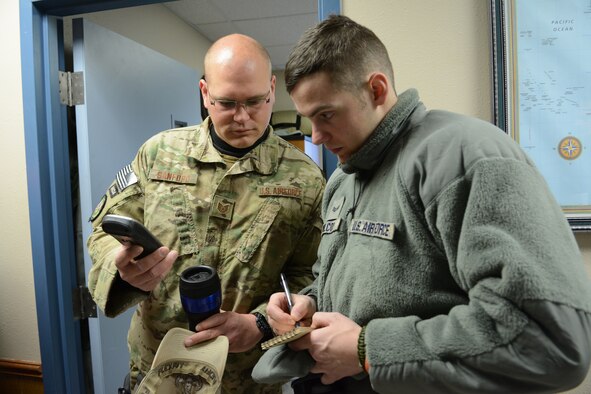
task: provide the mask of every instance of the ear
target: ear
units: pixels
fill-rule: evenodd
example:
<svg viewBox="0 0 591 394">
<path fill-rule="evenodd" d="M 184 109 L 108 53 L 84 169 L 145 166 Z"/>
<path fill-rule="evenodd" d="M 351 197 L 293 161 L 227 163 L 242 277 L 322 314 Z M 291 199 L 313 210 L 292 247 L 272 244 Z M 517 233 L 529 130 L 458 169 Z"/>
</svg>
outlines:
<svg viewBox="0 0 591 394">
<path fill-rule="evenodd" d="M 271 90 L 273 93 L 273 94 L 275 93 L 276 83 L 276 76 L 273 74 L 271 78 Z"/>
<path fill-rule="evenodd" d="M 271 77 L 271 84 L 270 88 L 271 92 L 270 97 L 272 106 L 275 104 L 276 96 L 275 97 L 276 81 L 276 77 L 277 76 L 273 75 Z"/>
<path fill-rule="evenodd" d="M 388 93 L 389 82 L 385 74 L 377 72 L 371 75 L 369 79 L 369 86 L 371 91 L 372 97 L 371 97 L 375 105 L 383 105 L 387 99 Z"/>
<path fill-rule="evenodd" d="M 203 79 L 202 78 L 199 82 L 199 89 L 201 90 L 201 94 L 203 98 L 203 103 L 204 107 L 209 109 L 210 104 L 208 95 L 208 91 L 207 82 Z"/>
</svg>

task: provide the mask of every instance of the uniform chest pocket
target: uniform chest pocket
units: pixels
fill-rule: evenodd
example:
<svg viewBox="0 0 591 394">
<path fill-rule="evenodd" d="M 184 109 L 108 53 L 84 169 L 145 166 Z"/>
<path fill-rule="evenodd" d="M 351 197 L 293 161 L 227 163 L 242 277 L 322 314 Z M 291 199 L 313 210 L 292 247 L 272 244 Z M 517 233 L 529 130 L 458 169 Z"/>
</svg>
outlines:
<svg viewBox="0 0 591 394">
<path fill-rule="evenodd" d="M 277 215 L 281 208 L 280 203 L 273 198 L 265 199 L 265 201 L 257 214 L 251 226 L 246 231 L 237 249 L 236 258 L 242 262 L 248 262 L 260 245 L 267 234 Z"/>
<path fill-rule="evenodd" d="M 145 221 L 162 243 L 177 251 L 180 256 L 195 253 L 197 249 L 197 244 L 194 221 L 187 199 L 187 185 L 182 185 L 166 182 L 151 182 L 149 189 L 145 196 Z"/>
<path fill-rule="evenodd" d="M 190 201 L 196 193 L 197 173 L 193 160 L 181 153 L 159 148 L 148 176 L 148 181 L 145 186 L 145 206 L 144 214 L 145 220 L 160 239 L 162 243 L 179 252 L 180 256 L 196 253 L 197 244 L 193 214 L 194 209 Z"/>
</svg>

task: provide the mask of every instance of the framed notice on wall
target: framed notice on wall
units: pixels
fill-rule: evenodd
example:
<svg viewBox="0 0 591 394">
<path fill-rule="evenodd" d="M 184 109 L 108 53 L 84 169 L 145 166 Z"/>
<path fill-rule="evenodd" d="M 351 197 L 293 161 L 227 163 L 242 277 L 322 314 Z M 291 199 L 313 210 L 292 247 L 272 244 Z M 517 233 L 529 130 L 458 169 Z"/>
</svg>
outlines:
<svg viewBox="0 0 591 394">
<path fill-rule="evenodd" d="M 591 231 L 591 0 L 491 0 L 494 79 L 494 114 L 496 124 L 512 136 L 535 162 L 565 213 L 573 230 Z"/>
</svg>

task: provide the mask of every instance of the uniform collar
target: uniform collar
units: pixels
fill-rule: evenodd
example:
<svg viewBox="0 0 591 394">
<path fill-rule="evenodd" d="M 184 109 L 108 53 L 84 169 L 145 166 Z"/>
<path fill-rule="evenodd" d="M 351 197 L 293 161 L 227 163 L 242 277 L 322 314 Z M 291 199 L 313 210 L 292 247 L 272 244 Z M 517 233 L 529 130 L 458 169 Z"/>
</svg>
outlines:
<svg viewBox="0 0 591 394">
<path fill-rule="evenodd" d="M 233 168 L 231 174 L 238 174 L 253 171 L 264 175 L 268 175 L 277 171 L 279 160 L 278 158 L 282 148 L 279 144 L 278 138 L 271 129 L 267 138 L 240 159 L 241 165 Z M 187 155 L 202 163 L 222 163 L 223 160 L 220 154 L 216 149 L 209 135 L 209 129 L 211 122 L 209 117 L 203 121 L 194 138 L 194 143 L 190 144 L 188 150 Z"/>
<path fill-rule="evenodd" d="M 414 89 L 409 89 L 401 94 L 396 103 L 372 133 L 368 139 L 357 152 L 354 153 L 346 162 L 341 164 L 341 170 L 348 174 L 362 171 L 372 170 L 377 164 L 381 162 L 388 149 L 397 138 L 404 131 L 402 126 L 406 120 L 419 103 L 419 99 L 418 92 Z"/>
</svg>

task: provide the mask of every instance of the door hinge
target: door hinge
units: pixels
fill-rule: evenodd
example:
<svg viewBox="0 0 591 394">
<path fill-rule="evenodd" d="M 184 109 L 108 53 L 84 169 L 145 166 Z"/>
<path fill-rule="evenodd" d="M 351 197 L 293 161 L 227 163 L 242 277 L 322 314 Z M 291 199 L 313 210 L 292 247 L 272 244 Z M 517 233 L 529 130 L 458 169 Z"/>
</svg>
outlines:
<svg viewBox="0 0 591 394">
<path fill-rule="evenodd" d="M 67 72 L 59 71 L 59 83 L 60 103 L 69 106 L 73 106 L 81 104 L 84 104 L 84 87 L 83 72 Z"/>
<path fill-rule="evenodd" d="M 83 286 L 79 286 L 78 288 L 74 289 L 73 299 L 74 309 L 74 316 L 76 319 L 80 319 L 97 318 L 97 309 L 96 304 L 92 298 L 89 291 L 87 287 Z"/>
</svg>

